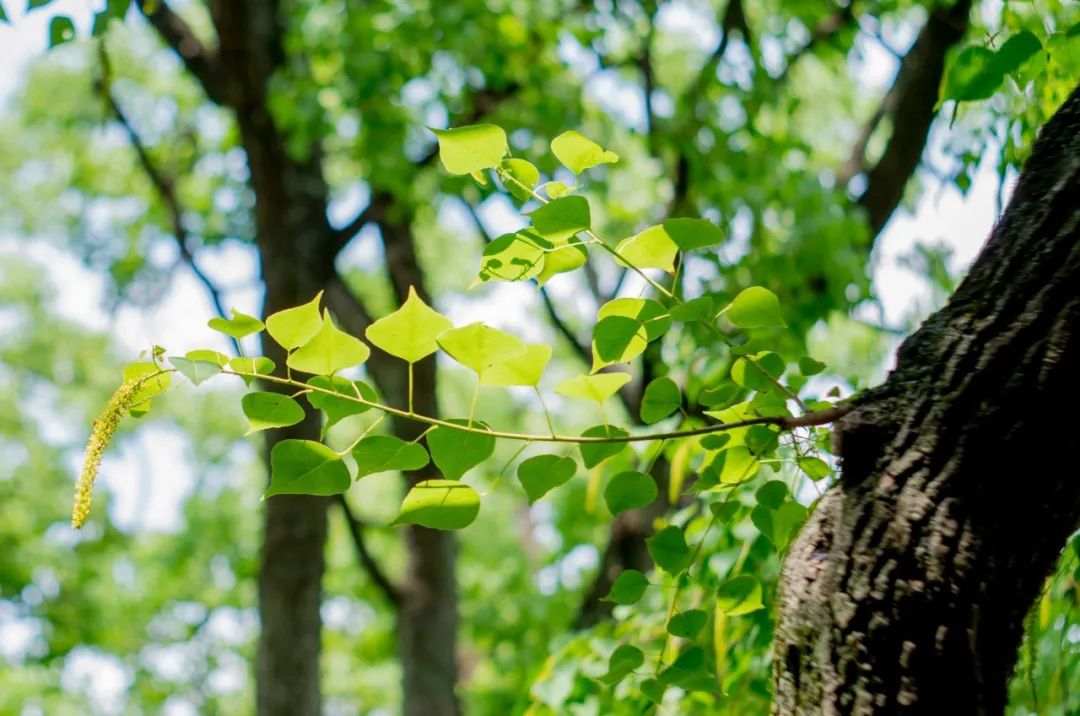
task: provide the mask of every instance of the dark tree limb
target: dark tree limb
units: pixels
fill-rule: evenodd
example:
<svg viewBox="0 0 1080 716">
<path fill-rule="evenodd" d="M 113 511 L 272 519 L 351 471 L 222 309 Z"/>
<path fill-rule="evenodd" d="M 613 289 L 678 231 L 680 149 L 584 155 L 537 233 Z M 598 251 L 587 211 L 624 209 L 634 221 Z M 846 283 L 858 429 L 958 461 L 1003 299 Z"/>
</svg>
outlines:
<svg viewBox="0 0 1080 716">
<path fill-rule="evenodd" d="M 912 47 L 902 60 L 895 80 L 857 145 L 845 173 L 849 176 L 866 170 L 867 187 L 858 200 L 858 204 L 865 209 L 873 238 L 879 234 L 901 201 L 908 181 L 919 164 L 936 111 L 938 92 L 945 70 L 945 61 L 948 51 L 962 39 L 967 30 L 972 6 L 972 0 L 958 0 L 949 7 L 938 6 L 933 9 Z M 871 167 L 864 167 L 866 142 L 876 126 L 884 117 L 890 120 L 892 131 L 881 158 Z"/>
<path fill-rule="evenodd" d="M 121 125 L 138 160 L 141 167 L 165 206 L 171 221 L 171 233 L 181 258 L 196 278 L 205 288 L 217 315 L 223 318 L 228 318 L 218 287 L 199 267 L 189 245 L 189 234 L 184 224 L 183 217 L 184 212 L 177 193 L 175 181 L 155 164 L 146 145 L 132 123 L 123 110 L 111 88 L 111 75 L 108 56 L 102 43 L 99 48 L 102 65 L 102 77 L 99 84 L 101 94 L 114 119 Z M 240 356 L 240 345 L 238 339 L 232 338 L 233 345 Z"/>
<path fill-rule="evenodd" d="M 136 0 L 136 5 L 143 15 L 155 29 L 164 42 L 178 55 L 191 75 L 199 82 L 210 99 L 218 105 L 228 105 L 226 78 L 216 49 L 207 47 L 199 40 L 185 20 L 176 13 L 165 0 Z"/>
<path fill-rule="evenodd" d="M 1060 417 L 1060 407 L 1080 400 L 1080 207 L 1080 87 L 1041 132 L 1008 207 L 967 276 L 948 303 L 900 346 L 896 367 L 883 385 L 856 399 L 854 408 L 836 427 L 836 449 L 842 460 L 841 479 L 826 493 L 790 550 L 783 572 L 774 645 L 775 714 L 1003 714 L 1007 683 L 1015 664 L 1024 617 L 1056 563 L 1068 536 L 1080 526 L 1080 490 L 1076 489 L 1078 434 L 1071 422 Z"/>
<path fill-rule="evenodd" d="M 353 512 L 344 494 L 342 494 L 337 496 L 337 502 L 340 508 L 360 563 L 371 579 L 373 583 L 391 605 L 396 607 L 400 598 L 400 593 L 399 589 L 386 574 L 367 547 L 363 532 L 366 526 Z"/>
</svg>

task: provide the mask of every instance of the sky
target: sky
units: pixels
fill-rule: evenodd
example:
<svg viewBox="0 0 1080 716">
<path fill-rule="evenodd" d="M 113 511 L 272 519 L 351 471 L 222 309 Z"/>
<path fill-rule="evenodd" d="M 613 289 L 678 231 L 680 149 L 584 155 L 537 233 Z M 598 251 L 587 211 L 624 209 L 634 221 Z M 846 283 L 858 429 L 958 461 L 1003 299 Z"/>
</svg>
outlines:
<svg viewBox="0 0 1080 716">
<path fill-rule="evenodd" d="M 876 319 L 888 326 L 899 326 L 913 313 L 926 313 L 929 294 L 926 283 L 899 262 L 918 243 L 941 243 L 952 249 L 951 268 L 959 272 L 970 264 L 996 221 L 998 182 L 993 157 L 986 158 L 966 196 L 921 168 L 920 177 L 927 189 L 913 211 L 899 209 L 879 239 L 874 252 L 874 283 L 884 313 Z M 57 308 L 62 315 L 96 329 L 108 331 L 134 355 L 151 344 L 166 344 L 174 354 L 205 347 L 229 350 L 223 339 L 205 326 L 214 311 L 202 286 L 188 270 L 177 272 L 163 301 L 147 309 L 125 306 L 112 315 L 104 309 L 105 286 L 102 278 L 83 267 L 75 257 L 28 237 L 0 236 L 0 254 L 18 253 L 42 260 L 58 287 Z M 102 471 L 101 487 L 111 492 L 111 516 L 120 527 L 133 530 L 182 528 L 181 504 L 194 485 L 193 468 L 186 458 L 187 442 L 178 430 L 152 426 L 107 455 Z M 26 64 L 45 50 L 48 12 L 40 11 L 23 16 L 24 3 L 6 2 L 5 7 L 15 25 L 0 25 L 0 109 L 4 106 L 19 83 Z M 254 251 L 234 243 L 199 256 L 200 266 L 221 285 L 240 288 L 225 291 L 225 305 L 257 315 L 261 299 Z M 517 330 L 535 308 L 536 293 L 523 285 L 498 288 L 499 311 L 494 316 L 490 303 L 452 299 L 439 307 L 458 323 L 479 320 Z M 104 705 L 119 698 L 126 682 L 122 672 L 102 675 L 100 660 L 78 656 L 66 676 L 74 687 L 99 689 L 96 700 Z M 851 68 L 868 90 L 886 87 L 897 69 L 894 55 L 868 40 L 862 46 L 864 60 Z M 694 29 L 702 46 L 710 46 L 716 38 L 677 3 L 660 20 L 671 28 Z M 624 108 L 635 106 L 635 98 L 619 94 L 627 91 L 603 75 L 589 86 L 599 101 Z M 82 34 L 89 28 L 90 4 L 84 0 L 57 0 L 49 9 L 71 14 Z M 506 203 L 492 202 L 482 210 L 484 221 L 495 231 L 519 219 Z M 344 265 L 368 261 L 375 255 L 373 235 L 359 237 L 341 256 Z M 928 154 L 929 162 L 944 166 L 943 146 L 949 129 L 939 122 L 933 131 Z M 351 194 L 331 210 L 332 218 L 343 220 L 353 212 L 363 197 Z M 595 554 L 576 558 L 579 567 L 588 567 Z M 629 110 L 627 121 L 640 123 L 640 111 Z M 97 679 L 89 678 L 86 664 L 97 665 Z"/>
</svg>

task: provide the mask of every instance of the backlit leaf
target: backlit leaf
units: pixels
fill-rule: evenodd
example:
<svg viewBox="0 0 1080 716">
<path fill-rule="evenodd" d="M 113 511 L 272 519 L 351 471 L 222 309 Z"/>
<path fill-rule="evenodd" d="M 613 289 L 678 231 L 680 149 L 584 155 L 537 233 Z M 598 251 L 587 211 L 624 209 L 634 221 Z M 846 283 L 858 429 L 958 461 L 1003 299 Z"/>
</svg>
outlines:
<svg viewBox="0 0 1080 716">
<path fill-rule="evenodd" d="M 266 330 L 277 343 L 287 350 L 293 349 L 305 344 L 315 336 L 322 326 L 322 321 L 319 306 L 322 295 L 321 290 L 313 300 L 300 306 L 283 310 L 270 315 L 266 320 Z"/>
<path fill-rule="evenodd" d="M 288 439 L 278 442 L 271 451 L 271 483 L 263 497 L 284 494 L 332 495 L 341 493 L 348 489 L 351 481 L 347 467 L 338 455 L 328 447 L 316 441 Z"/>
<path fill-rule="evenodd" d="M 460 479 L 465 473 L 491 456 L 495 445 L 495 438 L 488 435 L 440 426 L 428 433 L 427 440 L 432 459 L 445 477 L 455 480 Z M 479 430 L 487 429 L 486 425 L 479 421 L 472 421 L 472 427 Z M 468 426 L 468 420 L 452 419 L 447 422 Z"/>
<path fill-rule="evenodd" d="M 232 309 L 230 319 L 219 317 L 212 318 L 207 322 L 210 328 L 235 338 L 240 339 L 263 330 L 264 326 L 263 322 L 254 317 Z"/>
<path fill-rule="evenodd" d="M 335 326 L 328 312 L 326 312 L 320 329 L 310 340 L 288 356 L 287 365 L 294 370 L 317 375 L 329 375 L 365 362 L 370 354 L 370 348 L 359 339 L 342 331 Z"/>
<path fill-rule="evenodd" d="M 447 171 L 453 174 L 463 175 L 498 167 L 508 151 L 507 136 L 502 128 L 490 124 L 480 124 L 443 130 L 431 129 L 438 139 L 440 159 Z"/>
<path fill-rule="evenodd" d="M 415 524 L 433 529 L 452 530 L 464 528 L 474 521 L 479 511 L 480 503 L 479 495 L 469 486 L 454 480 L 429 480 L 418 483 L 410 489 L 403 501 L 399 514 L 392 524 Z"/>
<path fill-rule="evenodd" d="M 453 327 L 450 320 L 427 305 L 417 294 L 414 287 L 410 286 L 407 298 L 399 309 L 371 324 L 366 330 L 365 335 L 373 345 L 390 354 L 413 364 L 438 350 L 437 336 Z"/>
<path fill-rule="evenodd" d="M 408 471 L 421 469 L 429 464 L 429 455 L 422 445 L 415 442 L 407 442 L 394 436 L 386 435 L 363 438 L 352 450 L 352 454 L 357 464 L 358 469 L 357 478 L 385 471 Z"/>
<path fill-rule="evenodd" d="M 270 428 L 278 428 L 294 425 L 302 421 L 305 416 L 304 410 L 297 401 L 288 396 L 272 392 L 252 392 L 244 395 L 241 401 L 242 409 L 249 422 L 248 434 Z"/>
<path fill-rule="evenodd" d="M 538 455 L 527 459 L 520 464 L 517 470 L 517 476 L 528 498 L 530 504 L 535 502 L 551 490 L 569 481 L 574 475 L 578 467 L 572 458 L 553 455 Z"/>
<path fill-rule="evenodd" d="M 619 158 L 616 153 L 603 149 L 600 145 L 579 132 L 571 130 L 564 132 L 551 141 L 552 152 L 561 163 L 576 174 L 600 164 L 617 162 Z"/>
</svg>

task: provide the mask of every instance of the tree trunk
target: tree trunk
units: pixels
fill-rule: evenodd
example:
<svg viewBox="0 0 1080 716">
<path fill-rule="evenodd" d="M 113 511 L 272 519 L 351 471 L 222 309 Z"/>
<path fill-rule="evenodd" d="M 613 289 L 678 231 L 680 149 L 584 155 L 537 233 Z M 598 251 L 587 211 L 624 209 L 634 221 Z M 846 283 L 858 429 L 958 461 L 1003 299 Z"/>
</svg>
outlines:
<svg viewBox="0 0 1080 716">
<path fill-rule="evenodd" d="M 457 547 L 454 533 L 411 525 L 405 527 L 408 550 L 407 571 L 398 602 L 398 650 L 402 671 L 404 716 L 457 716 L 461 711 L 456 695 L 457 671 L 456 657 L 457 601 L 455 570 Z M 405 301 L 411 286 L 424 301 L 430 303 L 416 254 L 410 223 L 389 220 L 381 223 L 387 266 L 399 306 Z M 414 366 L 414 408 L 418 413 L 435 416 L 440 414 L 438 409 L 435 358 L 430 356 Z M 423 431 L 423 426 L 412 421 L 394 420 L 394 434 L 403 439 L 412 440 Z M 406 489 L 423 480 L 439 477 L 430 467 L 406 474 Z M 404 404 L 407 393 L 403 364 L 396 362 L 399 375 L 397 397 Z"/>
<path fill-rule="evenodd" d="M 1065 412 L 1080 400 L 1080 168 L 1080 88 L 1044 128 L 1025 167 L 1010 205 L 966 278 L 948 304 L 901 345 L 896 368 L 882 387 L 869 391 L 837 427 L 837 451 L 842 459 L 842 478 L 821 501 L 791 549 L 782 576 L 774 650 L 777 714 L 1001 714 L 1005 710 L 1007 681 L 1014 667 L 1025 615 L 1056 562 L 1069 534 L 1080 524 L 1080 494 L 1074 457 L 1080 437 Z"/>
</svg>

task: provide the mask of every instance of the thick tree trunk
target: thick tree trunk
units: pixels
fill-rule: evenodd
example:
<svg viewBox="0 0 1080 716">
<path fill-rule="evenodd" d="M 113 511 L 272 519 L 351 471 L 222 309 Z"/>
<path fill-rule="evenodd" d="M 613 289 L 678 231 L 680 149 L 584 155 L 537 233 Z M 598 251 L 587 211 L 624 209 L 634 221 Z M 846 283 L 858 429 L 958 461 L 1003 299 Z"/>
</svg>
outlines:
<svg viewBox="0 0 1080 716">
<path fill-rule="evenodd" d="M 774 647 L 776 714 L 1002 714 L 1006 703 L 1006 683 L 1014 665 L 1025 615 L 1055 563 L 1068 536 L 1080 523 L 1080 496 L 1074 457 L 1080 438 L 1067 412 L 1080 398 L 1080 120 L 1080 88 L 1042 131 L 1008 208 L 970 272 L 949 303 L 901 346 L 896 368 L 884 385 L 867 393 L 837 427 L 837 445 L 843 467 L 841 480 L 822 500 L 790 551 L 783 574 Z"/>
</svg>

